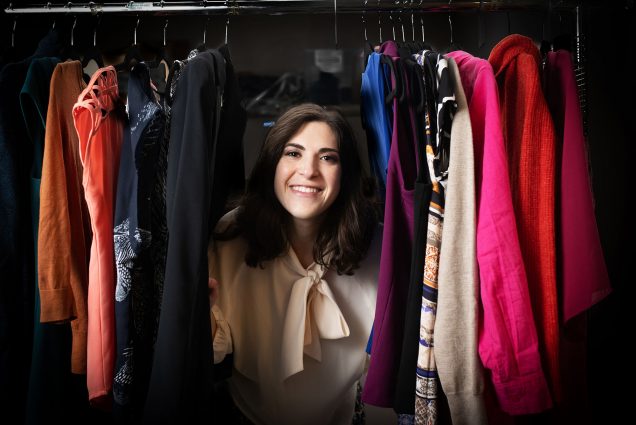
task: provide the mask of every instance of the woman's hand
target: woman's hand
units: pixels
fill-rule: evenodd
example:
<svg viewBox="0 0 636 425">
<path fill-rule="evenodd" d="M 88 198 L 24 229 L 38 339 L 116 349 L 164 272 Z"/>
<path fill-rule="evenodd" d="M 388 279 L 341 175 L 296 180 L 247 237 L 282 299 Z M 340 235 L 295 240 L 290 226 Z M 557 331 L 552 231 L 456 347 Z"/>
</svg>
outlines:
<svg viewBox="0 0 636 425">
<path fill-rule="evenodd" d="M 213 278 L 209 278 L 208 283 L 209 293 L 210 315 L 211 326 L 212 334 L 213 341 L 215 336 L 217 327 L 216 320 L 212 311 L 212 308 L 215 304 L 218 298 L 218 290 L 219 284 L 217 280 Z"/>
<path fill-rule="evenodd" d="M 217 280 L 213 278 L 209 278 L 208 282 L 209 294 L 209 299 L 210 307 L 214 306 L 218 298 L 218 290 L 219 284 Z"/>
</svg>

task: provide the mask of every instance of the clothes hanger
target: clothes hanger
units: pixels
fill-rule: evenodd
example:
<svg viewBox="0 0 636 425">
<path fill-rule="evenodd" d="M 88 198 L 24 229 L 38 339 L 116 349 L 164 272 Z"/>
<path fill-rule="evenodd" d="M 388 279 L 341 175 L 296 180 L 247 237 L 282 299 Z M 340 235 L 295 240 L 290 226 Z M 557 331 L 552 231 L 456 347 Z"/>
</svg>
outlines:
<svg viewBox="0 0 636 425">
<path fill-rule="evenodd" d="M 368 0 L 364 0 L 364 8 L 361 17 L 363 26 L 364 34 L 364 45 L 365 65 L 365 69 L 368 62 L 369 55 L 375 51 L 373 44 L 368 40 L 366 22 L 366 8 Z"/>
<path fill-rule="evenodd" d="M 60 57 L 63 60 L 81 60 L 81 57 L 75 45 L 74 40 L 74 33 L 77 23 L 77 16 L 74 16 L 74 18 L 71 30 L 70 39 L 70 43 L 66 48 L 62 49 Z"/>
<path fill-rule="evenodd" d="M 159 95 L 164 96 L 172 62 L 169 58 L 166 49 L 167 43 L 166 41 L 167 29 L 169 22 L 167 17 L 163 29 L 163 43 L 157 52 L 154 60 L 152 61 L 145 62 L 149 69 L 152 81 L 153 81 L 155 90 Z"/>
<path fill-rule="evenodd" d="M 461 46 L 457 43 L 455 42 L 453 34 L 453 29 L 451 11 L 451 6 L 452 0 L 449 0 L 448 6 L 449 8 L 448 18 L 450 33 L 450 44 L 446 50 L 445 48 L 445 53 L 457 50 L 462 50 Z"/>
<path fill-rule="evenodd" d="M 410 50 L 411 55 L 412 55 L 419 52 L 417 43 L 415 39 L 415 24 L 414 19 L 413 4 L 413 0 L 410 0 L 410 5 L 411 11 L 410 15 L 411 25 L 411 31 L 412 35 L 411 40 L 410 42 L 406 42 Z"/>
<path fill-rule="evenodd" d="M 15 37 L 17 25 L 17 16 L 14 18 L 11 35 L 11 43 L 7 49 L 3 51 L 0 60 L 0 66 L 1 66 L 10 62 L 13 62 L 18 59 L 18 51 L 16 47 L 15 41 Z"/>
<path fill-rule="evenodd" d="M 207 17 L 205 22 L 203 34 L 203 39 L 202 43 L 197 46 L 196 49 L 199 52 L 203 52 L 207 50 L 206 38 L 207 32 L 207 26 L 209 22 L 210 18 L 208 17 Z"/>
<path fill-rule="evenodd" d="M 422 39 L 421 42 L 419 40 L 416 44 L 417 53 L 421 52 L 424 50 L 432 50 L 432 48 L 425 40 L 425 29 L 423 17 L 424 16 L 423 12 L 420 16 L 420 23 Z M 421 6 L 423 0 L 420 0 L 420 2 L 417 6 Z"/>
<path fill-rule="evenodd" d="M 385 103 L 390 104 L 397 95 L 398 101 L 401 102 L 404 100 L 405 95 L 403 87 L 400 69 L 396 62 L 394 62 L 392 58 L 386 55 L 382 54 L 380 58 L 380 63 L 388 65 L 390 71 L 394 78 L 394 83 L 391 91 L 385 95 Z"/>
<path fill-rule="evenodd" d="M 93 37 L 93 44 L 84 54 L 81 62 L 84 74 L 91 76 L 97 69 L 104 67 L 103 59 L 100 51 L 96 43 L 97 30 L 99 26 L 101 20 L 101 16 L 97 16 L 97 21 L 94 28 Z"/>
<path fill-rule="evenodd" d="M 137 21 L 134 30 L 133 39 L 133 43 L 127 50 L 123 62 L 116 65 L 115 66 L 116 71 L 119 72 L 129 71 L 132 67 L 138 63 L 143 61 L 143 56 L 142 56 L 140 47 L 137 43 L 137 31 L 139 24 L 141 18 L 137 17 Z"/>
<path fill-rule="evenodd" d="M 398 21 L 401 28 L 402 41 L 397 43 L 398 45 L 398 52 L 399 56 L 403 59 L 407 59 L 411 57 L 411 47 L 407 45 L 405 35 L 404 26 L 401 14 L 398 14 Z"/>
</svg>

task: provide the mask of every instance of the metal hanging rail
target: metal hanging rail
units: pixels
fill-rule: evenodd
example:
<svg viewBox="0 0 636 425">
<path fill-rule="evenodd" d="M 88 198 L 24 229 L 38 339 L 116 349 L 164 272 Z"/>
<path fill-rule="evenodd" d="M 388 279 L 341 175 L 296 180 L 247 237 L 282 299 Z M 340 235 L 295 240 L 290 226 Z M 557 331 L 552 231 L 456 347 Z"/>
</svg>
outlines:
<svg viewBox="0 0 636 425">
<path fill-rule="evenodd" d="M 199 1 L 159 1 L 151 2 L 135 1 L 115 3 L 81 2 L 35 4 L 14 7 L 11 3 L 3 10 L 8 14 L 107 14 L 137 14 L 141 13 L 155 15 L 186 14 L 225 14 L 229 13 L 264 14 L 334 13 L 334 0 L 265 0 L 261 1 L 249 0 L 201 0 Z M 539 10 L 545 9 L 545 0 L 524 1 L 502 0 L 480 1 L 454 1 L 450 6 L 448 1 L 396 0 L 385 0 L 366 6 L 359 0 L 338 0 L 337 13 L 384 12 L 394 11 L 431 12 L 456 12 L 474 10 L 494 11 Z M 578 2 L 562 0 L 555 9 L 573 10 Z"/>
</svg>

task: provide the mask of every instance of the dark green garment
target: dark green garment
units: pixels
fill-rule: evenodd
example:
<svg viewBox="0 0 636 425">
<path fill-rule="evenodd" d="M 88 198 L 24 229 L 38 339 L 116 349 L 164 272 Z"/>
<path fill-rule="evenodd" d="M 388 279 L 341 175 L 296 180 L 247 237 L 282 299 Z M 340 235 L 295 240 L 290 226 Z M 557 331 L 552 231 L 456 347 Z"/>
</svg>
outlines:
<svg viewBox="0 0 636 425">
<path fill-rule="evenodd" d="M 20 110 L 19 97 L 29 67 L 33 58 L 54 55 L 58 50 L 56 33 L 50 33 L 39 45 L 33 56 L 19 62 L 6 65 L 0 73 L 0 411 L 17 415 L 14 422 L 22 424 L 26 397 L 32 348 L 34 263 L 30 206 L 30 168 L 32 155 L 26 127 Z"/>
</svg>

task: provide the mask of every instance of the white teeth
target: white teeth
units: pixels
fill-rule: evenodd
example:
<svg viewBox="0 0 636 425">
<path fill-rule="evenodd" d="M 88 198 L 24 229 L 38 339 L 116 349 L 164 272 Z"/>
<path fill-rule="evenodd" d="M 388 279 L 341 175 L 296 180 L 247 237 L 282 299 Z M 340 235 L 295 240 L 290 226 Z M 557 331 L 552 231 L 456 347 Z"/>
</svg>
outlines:
<svg viewBox="0 0 636 425">
<path fill-rule="evenodd" d="M 292 189 L 300 192 L 307 193 L 315 193 L 319 191 L 317 188 L 308 187 L 304 186 L 292 186 Z"/>
</svg>

